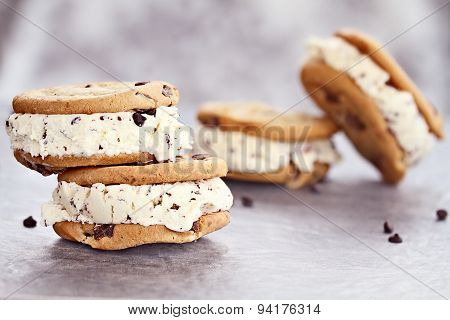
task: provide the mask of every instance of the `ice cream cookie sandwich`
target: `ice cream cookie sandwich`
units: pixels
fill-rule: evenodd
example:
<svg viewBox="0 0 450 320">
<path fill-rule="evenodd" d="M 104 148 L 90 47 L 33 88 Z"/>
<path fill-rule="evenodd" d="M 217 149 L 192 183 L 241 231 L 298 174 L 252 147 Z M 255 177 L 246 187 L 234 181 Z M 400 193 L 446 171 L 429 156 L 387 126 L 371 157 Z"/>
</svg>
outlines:
<svg viewBox="0 0 450 320">
<path fill-rule="evenodd" d="M 16 96 L 13 101 L 14 112 L 6 122 L 7 132 L 10 138 L 15 157 L 20 163 L 45 175 L 62 172 L 65 168 L 129 163 L 158 162 L 173 160 L 184 149 L 191 149 L 190 130 L 178 121 L 178 112 L 176 107 L 179 97 L 178 91 L 173 85 L 158 81 L 149 82 L 109 82 L 62 86 L 29 91 Z"/>
<path fill-rule="evenodd" d="M 213 155 L 226 160 L 229 170 L 227 178 L 246 181 L 286 184 L 289 188 L 299 188 L 305 185 L 312 184 L 323 178 L 326 174 L 330 166 L 340 159 L 330 139 L 338 129 L 332 120 L 325 117 L 317 117 L 301 113 L 290 113 L 281 115 L 268 105 L 258 102 L 236 102 L 232 103 L 218 102 L 208 103 L 200 107 L 198 114 L 198 119 L 201 124 L 196 133 L 196 149 Z"/>
<path fill-rule="evenodd" d="M 325 39 L 312 38 L 308 44 L 309 56 L 301 70 L 300 79 L 307 91 L 319 106 L 343 129 L 358 151 L 378 169 L 387 183 L 397 184 L 404 176 L 408 167 L 418 162 L 432 147 L 434 138 L 443 138 L 442 121 L 438 113 L 426 99 L 405 72 L 380 44 L 368 36 L 353 30 L 340 30 L 333 37 Z"/>
<path fill-rule="evenodd" d="M 117 250 L 152 243 L 182 243 L 194 241 L 207 234 L 220 229 L 229 223 L 230 217 L 229 211 L 234 200 L 229 189 L 219 177 L 226 176 L 227 168 L 225 161 L 204 155 L 177 157 L 175 162 L 140 165 L 124 165 L 69 169 L 58 175 L 58 185 L 53 194 L 53 200 L 41 206 L 44 225 L 53 227 L 57 234 L 65 239 L 86 244 L 93 248 L 105 250 Z"/>
</svg>

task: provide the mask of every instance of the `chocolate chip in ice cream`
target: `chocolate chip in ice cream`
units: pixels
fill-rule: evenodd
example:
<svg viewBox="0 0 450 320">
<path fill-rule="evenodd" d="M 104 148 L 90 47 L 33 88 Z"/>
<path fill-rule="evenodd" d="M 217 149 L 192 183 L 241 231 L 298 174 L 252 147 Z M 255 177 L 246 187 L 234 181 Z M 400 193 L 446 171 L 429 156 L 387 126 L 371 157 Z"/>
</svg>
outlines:
<svg viewBox="0 0 450 320">
<path fill-rule="evenodd" d="M 73 118 L 71 122 L 71 125 L 73 125 L 79 122 L 81 119 L 78 115 L 77 117 Z"/>
<path fill-rule="evenodd" d="M 180 206 L 174 203 L 171 208 L 171 209 L 176 210 L 177 210 L 181 207 Z"/>
<path fill-rule="evenodd" d="M 442 221 L 446 220 L 448 214 L 447 210 L 443 209 L 440 209 L 436 211 L 437 219 L 438 221 Z"/>
<path fill-rule="evenodd" d="M 134 123 L 139 127 L 143 127 L 141 126 L 145 123 L 146 119 L 141 113 L 137 112 L 134 112 L 132 116 Z"/>
<path fill-rule="evenodd" d="M 253 200 L 251 198 L 244 196 L 242 198 L 241 196 L 241 201 L 243 206 L 246 207 L 253 207 Z"/>
<path fill-rule="evenodd" d="M 9 127 L 9 122 L 10 121 L 6 120 L 6 127 Z"/>
<path fill-rule="evenodd" d="M 98 240 L 106 236 L 110 238 L 113 237 L 114 229 L 115 225 L 113 224 L 95 224 L 94 227 L 94 239 L 97 240 Z"/>
<path fill-rule="evenodd" d="M 32 228 L 36 227 L 37 223 L 32 216 L 30 216 L 23 221 L 23 226 L 27 228 Z"/>
<path fill-rule="evenodd" d="M 89 84 L 85 85 L 84 89 L 85 88 L 90 88 L 91 86 L 92 85 Z"/>
<path fill-rule="evenodd" d="M 146 84 L 150 82 L 147 81 L 142 81 L 144 82 L 137 82 L 133 85 L 137 86 L 141 86 Z"/>
<path fill-rule="evenodd" d="M 389 234 L 391 234 L 393 232 L 393 228 L 391 227 L 387 221 L 385 221 L 383 225 L 383 227 L 384 233 Z"/>
<path fill-rule="evenodd" d="M 395 233 L 394 235 L 389 237 L 388 240 L 389 242 L 394 243 L 402 243 L 403 241 L 401 237 L 400 238 L 399 234 Z"/>
</svg>

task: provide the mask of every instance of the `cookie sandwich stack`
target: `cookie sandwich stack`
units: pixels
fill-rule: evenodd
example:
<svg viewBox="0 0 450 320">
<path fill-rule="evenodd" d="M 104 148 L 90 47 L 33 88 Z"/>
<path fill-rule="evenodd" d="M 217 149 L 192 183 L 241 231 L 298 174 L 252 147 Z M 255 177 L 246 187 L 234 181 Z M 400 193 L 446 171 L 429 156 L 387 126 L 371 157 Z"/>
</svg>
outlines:
<svg viewBox="0 0 450 320">
<path fill-rule="evenodd" d="M 281 115 L 268 105 L 258 102 L 237 102 L 233 103 L 217 102 L 206 104 L 200 107 L 198 114 L 200 125 L 196 134 L 196 149 L 206 152 L 226 160 L 228 165 L 229 171 L 227 178 L 246 181 L 284 184 L 291 188 L 298 188 L 315 183 L 324 178 L 331 165 L 339 161 L 340 157 L 333 145 L 331 138 L 338 128 L 332 120 L 326 117 L 317 117 L 302 113 L 290 113 Z"/>
<path fill-rule="evenodd" d="M 403 178 L 408 168 L 419 161 L 432 147 L 435 137 L 443 138 L 442 118 L 395 60 L 385 51 L 381 45 L 368 36 L 357 31 L 347 29 L 336 32 L 334 36 L 326 39 L 314 38 L 308 42 L 309 55 L 300 72 L 301 81 L 307 91 L 320 108 L 326 112 L 346 134 L 358 151 L 380 171 L 383 178 L 387 183 L 396 184 Z"/>
<path fill-rule="evenodd" d="M 233 199 L 230 191 L 219 177 L 226 175 L 227 167 L 223 160 L 203 155 L 182 156 L 183 150 L 191 149 L 190 130 L 178 121 L 178 112 L 176 106 L 179 97 L 177 89 L 168 83 L 153 81 L 130 83 L 108 82 L 57 87 L 29 91 L 15 97 L 13 101 L 14 112 L 6 122 L 7 131 L 17 160 L 24 165 L 45 175 L 58 173 L 58 185 L 53 194 L 53 199 L 42 206 L 43 223 L 52 227 L 62 238 L 87 244 L 94 248 L 109 250 L 122 249 L 148 243 L 180 243 L 193 241 L 228 224 L 229 214 Z"/>
</svg>

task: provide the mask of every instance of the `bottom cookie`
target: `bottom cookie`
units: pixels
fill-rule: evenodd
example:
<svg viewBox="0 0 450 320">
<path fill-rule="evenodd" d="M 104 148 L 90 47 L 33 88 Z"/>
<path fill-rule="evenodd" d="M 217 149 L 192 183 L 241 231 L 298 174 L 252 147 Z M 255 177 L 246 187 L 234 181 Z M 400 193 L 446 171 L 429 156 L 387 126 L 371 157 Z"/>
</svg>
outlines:
<svg viewBox="0 0 450 320">
<path fill-rule="evenodd" d="M 206 214 L 200 217 L 193 225 L 192 230 L 185 232 L 176 232 L 169 229 L 162 225 L 152 225 L 147 227 L 136 224 L 112 224 L 104 225 L 84 224 L 76 222 L 59 222 L 53 225 L 54 230 L 61 238 L 72 241 L 86 244 L 95 249 L 106 250 L 120 250 L 146 244 L 161 243 L 185 243 L 194 241 L 210 233 L 218 230 L 227 225 L 230 221 L 230 215 L 228 211 L 221 211 L 216 213 Z"/>
<path fill-rule="evenodd" d="M 227 174 L 226 178 L 243 181 L 247 181 L 267 183 L 284 184 L 289 188 L 296 189 L 316 183 L 325 177 L 329 169 L 329 165 L 327 164 L 316 162 L 312 171 L 310 172 L 300 172 L 292 163 L 277 172 L 259 173 L 253 173 L 231 172 Z"/>
</svg>

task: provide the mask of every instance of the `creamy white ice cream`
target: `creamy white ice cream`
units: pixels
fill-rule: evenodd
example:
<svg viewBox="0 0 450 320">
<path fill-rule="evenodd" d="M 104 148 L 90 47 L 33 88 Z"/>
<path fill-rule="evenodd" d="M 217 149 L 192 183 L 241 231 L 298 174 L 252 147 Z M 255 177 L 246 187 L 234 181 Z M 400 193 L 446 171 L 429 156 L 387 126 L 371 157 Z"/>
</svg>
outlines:
<svg viewBox="0 0 450 320">
<path fill-rule="evenodd" d="M 229 210 L 233 203 L 233 198 L 230 190 L 219 177 L 207 180 L 170 183 L 150 185 L 134 186 L 124 184 L 116 185 L 95 184 L 90 187 L 84 187 L 74 183 L 60 182 L 53 194 L 53 200 L 43 205 L 42 210 L 43 225 L 49 226 L 61 221 L 71 221 L 85 223 L 110 224 L 139 224 L 144 226 L 157 225 L 163 225 L 174 231 L 182 232 L 190 230 L 195 222 L 204 214 Z"/>
<path fill-rule="evenodd" d="M 176 107 L 158 107 L 152 115 L 139 112 L 129 112 L 86 114 L 52 115 L 30 114 L 12 114 L 7 121 L 7 130 L 13 149 L 18 149 L 43 158 L 47 156 L 83 156 L 102 155 L 113 156 L 123 153 L 128 154 L 140 152 L 148 152 L 155 155 L 157 161 L 172 160 L 178 155 L 182 149 L 191 149 L 191 138 L 189 128 L 183 125 L 177 120 L 178 114 Z"/>
<path fill-rule="evenodd" d="M 196 131 L 196 144 L 195 149 L 200 152 L 209 154 L 226 160 L 229 170 L 234 172 L 261 173 L 275 172 L 287 166 L 290 162 L 294 163 L 301 172 L 310 172 L 313 168 L 315 161 L 330 164 L 337 162 L 340 158 L 333 146 L 331 140 L 318 140 L 309 142 L 295 143 L 289 143 L 266 139 L 247 134 L 237 131 L 224 131 L 217 127 L 210 127 L 200 126 Z"/>
<path fill-rule="evenodd" d="M 396 138 L 400 146 L 405 151 L 405 161 L 407 165 L 411 165 L 415 163 L 431 149 L 434 140 L 424 119 L 420 113 L 411 93 L 405 91 L 401 91 L 387 84 L 390 76 L 366 55 L 360 53 L 358 49 L 342 39 L 337 37 L 325 39 L 312 38 L 308 43 L 310 58 L 317 58 L 322 60 L 331 67 L 339 71 L 344 72 L 349 75 L 364 92 L 374 99 L 380 111 L 387 122 L 389 128 Z"/>
</svg>

